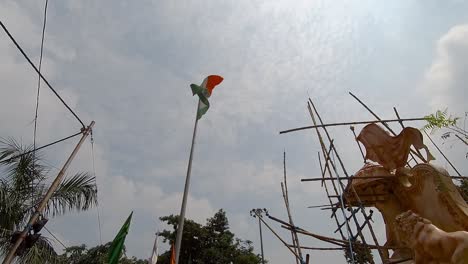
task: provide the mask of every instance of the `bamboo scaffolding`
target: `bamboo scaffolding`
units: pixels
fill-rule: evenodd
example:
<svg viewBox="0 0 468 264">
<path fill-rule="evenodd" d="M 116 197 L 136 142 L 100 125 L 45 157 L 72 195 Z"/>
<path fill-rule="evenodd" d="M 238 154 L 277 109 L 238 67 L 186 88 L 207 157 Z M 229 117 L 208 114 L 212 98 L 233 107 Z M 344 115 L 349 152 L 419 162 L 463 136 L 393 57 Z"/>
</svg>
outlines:
<svg viewBox="0 0 468 264">
<path fill-rule="evenodd" d="M 328 161 L 330 156 L 331 149 L 332 151 L 333 142 L 333 140 L 330 144 L 329 150 L 327 152 L 325 160 L 325 169 L 322 173 L 322 177 L 323 179 L 325 178 L 325 174 L 328 168 L 329 171 Z M 322 183 L 322 187 L 324 183 L 324 182 L 323 180 Z M 319 158 L 320 160 L 320 157 Z"/>
<path fill-rule="evenodd" d="M 360 210 L 364 217 L 367 217 L 367 214 L 362 206 L 362 203 L 353 185 L 350 185 L 351 187 L 352 192 L 360 205 Z M 333 149 L 336 156 L 346 177 L 350 177 L 349 176 L 338 152 L 334 146 L 333 145 Z M 309 99 L 310 105 L 311 105 L 321 125 L 325 124 L 324 123 L 315 106 L 310 98 Z M 378 241 L 376 236 L 372 227 L 372 225 L 368 225 L 369 229 L 370 232 L 375 244 L 378 246 Z M 385 263 L 385 252 L 383 252 L 380 248 L 378 251 L 380 256 L 383 263 Z M 324 130 L 330 143 L 331 142 L 331 138 L 326 127 L 321 128 Z M 367 244 L 363 238 L 363 242 L 365 246 Z M 359 234 L 360 233 L 362 232 L 358 230 Z"/>
<path fill-rule="evenodd" d="M 328 167 L 328 170 L 330 177 L 334 177 L 329 167 L 328 163 L 330 162 L 336 174 L 337 172 L 333 162 L 331 162 L 330 156 L 328 152 L 326 152 L 325 143 L 324 145 L 323 139 L 317 127 L 316 130 L 322 149 L 322 151 L 325 156 L 325 171 Z M 348 221 L 346 221 L 346 226 L 348 234 L 349 247 L 351 252 L 353 252 L 351 237 L 354 237 L 353 233 Z M 312 120 L 314 125 L 318 125 L 316 121 L 309 102 L 308 103 L 308 109 Z M 344 218 L 347 218 L 346 214 L 344 211 L 344 203 L 340 196 L 341 207 L 340 208 Z M 330 143 L 330 149 L 334 149 L 333 141 L 328 134 L 328 132 L 324 127 L 328 139 Z M 364 244 L 366 244 L 365 238 L 363 234 L 358 229 L 358 234 L 361 238 Z M 353 220 L 356 226 L 359 226 L 356 216 L 353 213 L 352 216 Z M 338 182 L 343 192 L 344 190 L 344 186 L 339 179 Z M 355 255 L 351 254 L 351 258 L 354 263 L 354 256 Z M 336 210 L 332 211 L 332 215 L 336 215 Z M 339 194 L 335 186 L 335 192 L 337 195 Z M 322 123 L 320 119 L 320 121 L 323 126 L 323 121 Z M 332 181 L 332 182 L 334 186 L 334 181 Z"/>
<path fill-rule="evenodd" d="M 325 185 L 324 181 L 322 185 L 325 187 L 325 188 L 327 196 L 328 199 L 331 207 L 333 208 L 334 203 L 333 205 L 331 198 L 330 199 L 328 188 L 326 183 Z M 332 213 L 332 214 L 331 218 L 334 218 L 337 225 L 339 224 L 338 218 L 337 218 L 336 214 Z M 320 154 L 318 151 L 318 157 L 321 171 L 323 171 L 322 163 L 321 162 Z M 345 239 L 345 237 L 342 231 L 340 229 L 340 234 L 343 240 Z"/>
<path fill-rule="evenodd" d="M 345 219 L 343 223 L 339 224 L 337 229 L 333 232 L 335 233 L 339 231 L 345 224 L 347 222 L 350 220 L 351 220 L 352 216 L 352 214 L 356 213 L 356 211 L 357 213 L 359 209 L 357 208 L 355 209 L 353 209 L 350 216 L 349 216 Z"/>
</svg>

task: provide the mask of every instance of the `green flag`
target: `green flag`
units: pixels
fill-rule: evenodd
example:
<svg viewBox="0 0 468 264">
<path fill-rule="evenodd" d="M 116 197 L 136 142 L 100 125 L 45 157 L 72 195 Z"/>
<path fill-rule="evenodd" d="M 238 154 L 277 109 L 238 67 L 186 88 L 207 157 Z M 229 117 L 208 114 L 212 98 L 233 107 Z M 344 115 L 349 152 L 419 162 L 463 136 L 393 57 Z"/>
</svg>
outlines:
<svg viewBox="0 0 468 264">
<path fill-rule="evenodd" d="M 121 256 L 123 247 L 124 245 L 125 239 L 129 229 L 133 211 L 132 211 L 118 233 L 114 239 L 110 248 L 109 253 L 108 263 L 111 264 L 117 264 Z"/>
</svg>

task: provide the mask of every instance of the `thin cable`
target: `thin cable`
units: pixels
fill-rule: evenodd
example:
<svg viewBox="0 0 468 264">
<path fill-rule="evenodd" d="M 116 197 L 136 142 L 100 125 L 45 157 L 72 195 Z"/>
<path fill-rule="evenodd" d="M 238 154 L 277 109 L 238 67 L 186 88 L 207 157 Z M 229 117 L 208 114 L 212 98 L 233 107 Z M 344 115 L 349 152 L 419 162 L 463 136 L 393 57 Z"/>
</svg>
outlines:
<svg viewBox="0 0 468 264">
<path fill-rule="evenodd" d="M 50 84 L 47 80 L 41 73 L 35 65 L 30 59 L 14 38 L 10 33 L 1 20 L 0 21 L 0 25 L 5 32 L 9 37 L 11 40 L 29 63 L 33 68 L 39 75 L 40 77 L 64 105 L 72 114 L 79 122 L 82 126 L 84 128 L 86 127 L 82 121 L 76 114 L 67 104 L 57 92 Z"/>
<path fill-rule="evenodd" d="M 62 245 L 64 249 L 65 249 L 69 248 L 59 239 L 45 226 L 44 225 L 44 229 L 58 242 Z"/>
<path fill-rule="evenodd" d="M 39 63 L 39 68 L 38 66 L 39 73 L 37 87 L 36 105 L 35 112 L 34 123 L 33 144 L 33 156 L 32 158 L 33 168 L 35 168 L 36 155 L 36 145 L 37 127 L 38 111 L 39 103 L 40 91 L 41 79 L 40 74 L 42 66 L 43 51 L 45 34 L 47 15 L 48 0 L 45 0 L 44 13 L 43 24 L 41 40 L 40 54 Z M 32 177 L 31 188 L 31 198 L 33 205 L 34 203 L 34 177 Z"/>
<path fill-rule="evenodd" d="M 77 136 L 82 134 L 83 132 L 80 131 L 80 132 L 74 134 L 70 136 L 57 140 L 53 142 L 40 147 L 23 153 L 12 157 L 4 160 L 1 160 L 0 163 L 5 163 L 11 161 L 11 160 L 19 158 L 23 156 L 31 153 L 35 151 L 40 150 L 45 148 L 59 143 Z"/>
<path fill-rule="evenodd" d="M 92 156 L 93 172 L 96 183 L 96 189 L 98 192 L 98 187 L 96 175 L 95 163 L 94 146 L 94 139 L 93 132 L 91 129 L 91 142 Z M 100 243 L 102 246 L 102 239 L 101 224 L 100 217 L 99 202 L 96 203 L 97 215 L 98 222 L 99 234 Z"/>
</svg>

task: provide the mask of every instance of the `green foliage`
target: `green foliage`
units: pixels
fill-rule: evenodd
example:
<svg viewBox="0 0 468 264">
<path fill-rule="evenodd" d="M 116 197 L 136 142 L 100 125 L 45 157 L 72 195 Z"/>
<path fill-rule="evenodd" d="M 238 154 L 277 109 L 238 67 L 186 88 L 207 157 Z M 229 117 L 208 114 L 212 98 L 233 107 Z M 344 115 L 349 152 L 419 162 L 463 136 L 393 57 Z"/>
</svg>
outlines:
<svg viewBox="0 0 468 264">
<path fill-rule="evenodd" d="M 59 256 L 59 263 L 76 264 L 108 264 L 107 260 L 109 252 L 110 247 L 112 242 L 109 242 L 103 245 L 99 245 L 89 249 L 83 244 L 79 246 L 75 246 L 67 248 L 63 254 Z M 146 264 L 149 262 L 146 260 L 138 259 L 134 257 L 130 258 L 124 256 L 119 260 L 119 264 Z"/>
<path fill-rule="evenodd" d="M 448 132 L 446 132 L 442 135 L 442 139 L 446 139 L 453 135 L 462 143 L 468 146 L 468 131 L 457 126 L 458 117 L 453 118 L 450 116 L 447 117 L 447 109 L 443 111 L 438 110 L 435 114 L 432 114 L 424 117 L 427 122 L 427 124 L 421 129 L 425 131 L 430 131 L 430 133 L 434 133 L 436 130 L 444 128 L 448 130 Z M 468 116 L 468 112 L 465 112 L 465 121 Z M 466 158 L 468 158 L 468 153 L 466 153 Z"/>
<path fill-rule="evenodd" d="M 44 165 L 39 150 L 34 156 L 32 152 L 16 158 L 14 157 L 32 150 L 32 146 L 24 147 L 12 138 L 7 140 L 0 140 L 0 230 L 0 255 L 5 255 L 11 245 L 10 236 L 14 231 L 23 229 L 34 211 L 35 207 L 45 194 L 55 174 L 50 175 L 48 166 Z M 73 210 L 87 210 L 97 203 L 97 191 L 93 177 L 86 173 L 79 173 L 64 180 L 48 202 L 43 215 L 47 217 L 64 214 Z M 54 263 L 57 259 L 57 254 L 45 237 L 41 237 L 37 243 L 16 260 L 20 263 Z"/>
<path fill-rule="evenodd" d="M 198 264 L 227 264 L 231 263 L 242 264 L 261 264 L 261 257 L 253 252 L 254 249 L 251 241 L 238 239 L 229 229 L 229 223 L 225 212 L 221 209 L 212 217 L 207 220 L 206 225 L 203 226 L 189 219 L 185 219 L 182 241 L 182 246 L 179 259 L 181 264 L 189 263 Z M 173 227 L 173 231 L 165 230 L 159 234 L 164 238 L 162 242 L 169 242 L 172 246 L 175 242 L 179 217 L 171 215 L 162 217 L 159 219 Z M 163 253 L 158 259 L 158 264 L 170 264 L 170 250 Z"/>
<path fill-rule="evenodd" d="M 345 256 L 346 260 L 349 263 L 364 264 L 370 263 L 374 263 L 373 258 L 372 252 L 371 252 L 370 248 L 361 243 L 360 241 L 354 240 L 352 247 L 353 252 L 351 253 L 348 244 L 346 247 L 344 251 Z M 354 263 L 352 260 L 351 256 L 355 257 L 354 258 Z"/>
<path fill-rule="evenodd" d="M 429 131 L 430 129 L 430 133 L 432 133 L 438 129 L 443 128 L 454 126 L 456 126 L 457 122 L 460 119 L 457 117 L 453 118 L 450 116 L 447 117 L 447 109 L 443 110 L 445 111 L 437 110 L 435 114 L 431 114 L 424 117 L 427 122 L 427 123 L 423 128 L 424 131 Z"/>
</svg>

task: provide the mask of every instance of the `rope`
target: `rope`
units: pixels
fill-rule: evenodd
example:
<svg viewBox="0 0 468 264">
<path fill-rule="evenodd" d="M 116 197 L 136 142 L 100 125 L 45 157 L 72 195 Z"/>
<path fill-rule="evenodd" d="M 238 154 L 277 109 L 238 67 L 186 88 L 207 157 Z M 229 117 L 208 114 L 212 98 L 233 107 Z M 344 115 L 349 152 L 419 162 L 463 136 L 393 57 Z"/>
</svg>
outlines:
<svg viewBox="0 0 468 264">
<path fill-rule="evenodd" d="M 96 172 L 95 165 L 94 144 L 94 139 L 93 132 L 91 129 L 91 144 L 92 156 L 93 172 L 96 183 L 96 190 L 98 190 L 97 188 L 98 184 L 97 186 Z M 99 234 L 100 244 L 102 244 L 102 237 L 101 226 L 100 215 L 99 202 L 96 203 L 97 214 L 98 226 L 99 230 Z"/>
<path fill-rule="evenodd" d="M 69 248 L 59 239 L 45 226 L 43 228 L 58 242 L 62 245 L 64 249 L 65 249 Z"/>
<path fill-rule="evenodd" d="M 5 163 L 11 161 L 11 160 L 19 158 L 23 156 L 31 153 L 35 151 L 43 149 L 48 147 L 59 143 L 77 136 L 82 134 L 81 130 L 80 132 L 74 134 L 70 136 L 57 140 L 53 142 L 40 147 L 26 152 L 20 154 L 4 160 L 1 160 L 0 163 Z"/>
<path fill-rule="evenodd" d="M 67 104 L 57 92 L 50 84 L 47 80 L 41 73 L 39 70 L 24 51 L 18 43 L 5 26 L 1 20 L 0 21 L 0 25 L 2 28 L 24 57 L 38 74 L 39 74 L 40 78 L 44 81 L 49 88 L 57 97 L 63 104 L 72 114 L 82 126 L 84 128 L 86 127 L 82 121 L 76 114 Z"/>
<path fill-rule="evenodd" d="M 40 88 L 41 81 L 40 74 L 42 66 L 43 51 L 44 45 L 45 30 L 46 28 L 47 14 L 48 0 L 45 1 L 44 11 L 43 26 L 42 30 L 41 43 L 40 51 L 39 66 L 38 68 L 39 72 L 37 87 L 36 105 L 35 110 L 34 124 L 33 143 L 33 155 L 32 159 L 33 167 L 34 168 L 35 168 L 36 156 L 35 157 L 36 151 L 36 142 L 37 130 L 38 108 L 39 106 Z M 34 178 L 32 178 L 31 185 L 31 199 L 33 205 L 34 203 Z M 34 173 L 34 169 L 33 169 L 33 173 Z"/>
</svg>

